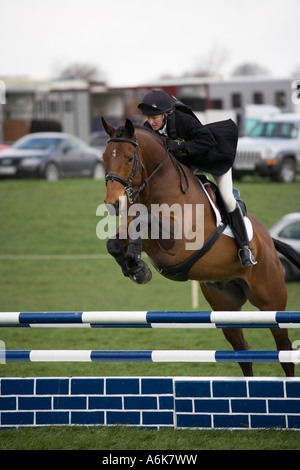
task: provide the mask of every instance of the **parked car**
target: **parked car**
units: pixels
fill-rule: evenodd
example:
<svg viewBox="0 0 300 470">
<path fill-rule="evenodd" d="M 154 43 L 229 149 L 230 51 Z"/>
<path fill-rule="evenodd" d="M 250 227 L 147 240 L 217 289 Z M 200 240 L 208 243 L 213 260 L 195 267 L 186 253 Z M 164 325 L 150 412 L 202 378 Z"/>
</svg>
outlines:
<svg viewBox="0 0 300 470">
<path fill-rule="evenodd" d="M 9 147 L 9 145 L 1 144 L 0 145 L 0 152 L 4 150 L 7 150 Z"/>
<path fill-rule="evenodd" d="M 88 140 L 88 144 L 92 147 L 97 148 L 103 154 L 104 151 L 106 147 L 108 139 L 109 138 L 106 132 L 104 131 L 100 131 L 98 132 L 94 132 L 90 137 Z"/>
<path fill-rule="evenodd" d="M 270 176 L 273 180 L 286 183 L 289 183 L 295 180 L 296 174 L 300 172 L 300 114 L 286 114 L 282 113 L 268 118 L 261 119 L 251 130 L 248 136 L 238 138 L 237 154 L 233 167 L 233 174 L 236 179 L 246 174 L 257 174 L 263 176 Z"/>
<path fill-rule="evenodd" d="M 269 231 L 272 237 L 277 239 L 292 246 L 296 251 L 300 252 L 300 212 L 288 214 L 281 218 Z M 283 266 L 286 281 L 290 281 L 300 279 L 300 270 L 295 266 L 286 258 L 279 253 L 279 257 Z"/>
<path fill-rule="evenodd" d="M 3 150 L 0 154 L 0 176 L 41 176 L 50 181 L 55 181 L 60 178 L 85 176 L 99 179 L 105 177 L 105 168 L 101 152 L 96 149 L 91 147 L 83 141 L 71 135 L 59 132 L 46 132 L 29 134 L 16 141 L 8 150 Z"/>
<path fill-rule="evenodd" d="M 244 132 L 247 136 L 254 126 L 263 118 L 269 118 L 274 115 L 281 113 L 280 108 L 272 105 L 266 105 L 260 104 L 262 105 L 249 104 L 251 105 L 245 105 L 244 110 Z"/>
</svg>

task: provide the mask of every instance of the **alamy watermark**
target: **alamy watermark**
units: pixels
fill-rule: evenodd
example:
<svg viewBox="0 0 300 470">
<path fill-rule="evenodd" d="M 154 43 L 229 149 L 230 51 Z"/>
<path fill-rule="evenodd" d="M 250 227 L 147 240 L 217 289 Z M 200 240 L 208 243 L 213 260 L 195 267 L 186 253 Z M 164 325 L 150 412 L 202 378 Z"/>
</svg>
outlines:
<svg viewBox="0 0 300 470">
<path fill-rule="evenodd" d="M 0 104 L 6 104 L 6 86 L 4 81 L 2 80 L 0 80 Z"/>
<path fill-rule="evenodd" d="M 118 237 L 124 240 L 128 238 L 135 239 L 141 238 L 144 239 L 186 239 L 185 250 L 195 250 L 201 248 L 204 242 L 204 204 L 188 204 L 180 205 L 178 202 L 171 205 L 165 203 L 161 204 L 151 204 L 150 209 L 142 204 L 127 205 L 127 197 L 119 197 L 118 212 L 114 205 L 106 204 L 102 204 L 97 207 L 96 213 L 101 219 L 98 223 L 96 229 L 97 237 L 102 240 L 115 236 L 118 227 L 119 225 L 119 232 Z M 117 215 L 121 217 L 118 225 Z"/>
<path fill-rule="evenodd" d="M 293 104 L 300 104 L 300 79 L 296 80 L 294 80 L 291 85 L 293 91 L 292 92 L 291 99 Z"/>
</svg>

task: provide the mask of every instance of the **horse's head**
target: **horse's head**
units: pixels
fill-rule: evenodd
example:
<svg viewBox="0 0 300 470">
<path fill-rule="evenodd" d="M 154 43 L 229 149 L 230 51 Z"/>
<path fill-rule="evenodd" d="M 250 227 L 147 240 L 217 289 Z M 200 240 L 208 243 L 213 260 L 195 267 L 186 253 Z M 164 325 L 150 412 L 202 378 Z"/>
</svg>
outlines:
<svg viewBox="0 0 300 470">
<path fill-rule="evenodd" d="M 119 198 L 126 194 L 129 200 L 132 193 L 132 185 L 141 184 L 141 172 L 139 166 L 142 166 L 139 157 L 137 146 L 137 141 L 135 135 L 135 130 L 132 122 L 128 119 L 126 119 L 125 125 L 116 129 L 108 123 L 102 118 L 103 127 L 110 138 L 103 156 L 106 168 L 106 178 L 107 188 L 106 192 L 105 203 L 113 205 L 118 213 Z"/>
</svg>

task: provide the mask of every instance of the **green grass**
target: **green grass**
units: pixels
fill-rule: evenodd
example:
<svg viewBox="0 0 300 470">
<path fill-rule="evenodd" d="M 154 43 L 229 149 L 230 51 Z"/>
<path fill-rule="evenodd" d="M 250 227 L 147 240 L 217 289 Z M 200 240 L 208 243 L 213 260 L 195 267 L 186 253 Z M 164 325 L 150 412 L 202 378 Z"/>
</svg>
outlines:
<svg viewBox="0 0 300 470">
<path fill-rule="evenodd" d="M 224 450 L 224 442 L 226 442 L 226 450 L 300 450 L 299 435 L 298 431 L 258 430 L 254 431 L 248 430 L 244 431 L 212 430 L 207 431 L 163 429 L 158 431 L 150 430 L 129 429 L 124 427 L 118 426 L 104 428 L 98 427 L 73 427 L 50 427 L 46 429 L 27 429 L 5 430 L 0 432 L 0 450 L 105 450 L 145 450 L 180 450 Z"/>
<path fill-rule="evenodd" d="M 96 227 L 99 220 L 96 216 L 96 207 L 104 201 L 105 183 L 86 179 L 73 179 L 52 184 L 41 180 L 3 180 L 0 184 L 0 311 L 114 310 L 191 310 L 191 283 L 175 283 L 165 279 L 152 269 L 154 279 L 146 286 L 137 286 L 123 276 L 113 258 L 89 259 L 66 259 L 51 257 L 50 255 L 81 254 L 107 254 L 105 242 L 96 237 Z M 137 449 L 243 449 L 299 449 L 299 436 L 296 432 L 282 431 L 247 431 L 243 432 L 162 430 L 154 432 L 120 428 L 63 428 L 25 429 L 0 431 L 0 449 L 129 449 L 133 447 Z M 8 349 L 220 349 L 231 348 L 220 330 L 175 329 L 171 330 L 105 329 L 52 329 L 2 328 L 0 337 Z M 0 366 L 1 376 L 136 376 L 140 375 L 223 376 L 241 376 L 238 364 L 201 364 L 95 363 L 91 364 L 71 363 L 11 363 Z M 258 178 L 254 179 L 247 178 L 237 184 L 249 210 L 269 228 L 282 216 L 289 212 L 299 211 L 299 178 L 295 184 L 281 185 Z M 274 342 L 269 330 L 250 330 L 244 331 L 251 349 L 274 350 Z M 256 364 L 254 368 L 256 376 L 284 376 L 279 364 Z M 299 310 L 300 283 L 288 283 L 288 309 Z M 50 258 L 10 258 L 4 259 L 1 255 L 49 255 Z M 199 292 L 199 310 L 210 310 L 210 307 Z M 291 341 L 299 339 L 298 329 L 290 330 Z M 248 303 L 246 309 L 254 309 Z M 299 365 L 295 372 L 299 376 Z"/>
</svg>

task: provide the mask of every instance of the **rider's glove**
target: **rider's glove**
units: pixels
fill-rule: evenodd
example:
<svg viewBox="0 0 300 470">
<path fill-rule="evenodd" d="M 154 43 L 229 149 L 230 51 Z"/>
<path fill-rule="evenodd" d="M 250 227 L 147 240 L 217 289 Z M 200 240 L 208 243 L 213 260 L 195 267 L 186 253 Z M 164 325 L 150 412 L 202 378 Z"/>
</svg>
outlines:
<svg viewBox="0 0 300 470">
<path fill-rule="evenodd" d="M 171 152 L 175 152 L 181 151 L 181 152 L 185 150 L 185 142 L 180 140 L 173 140 L 169 138 L 167 138 L 166 141 L 166 146 Z"/>
</svg>

